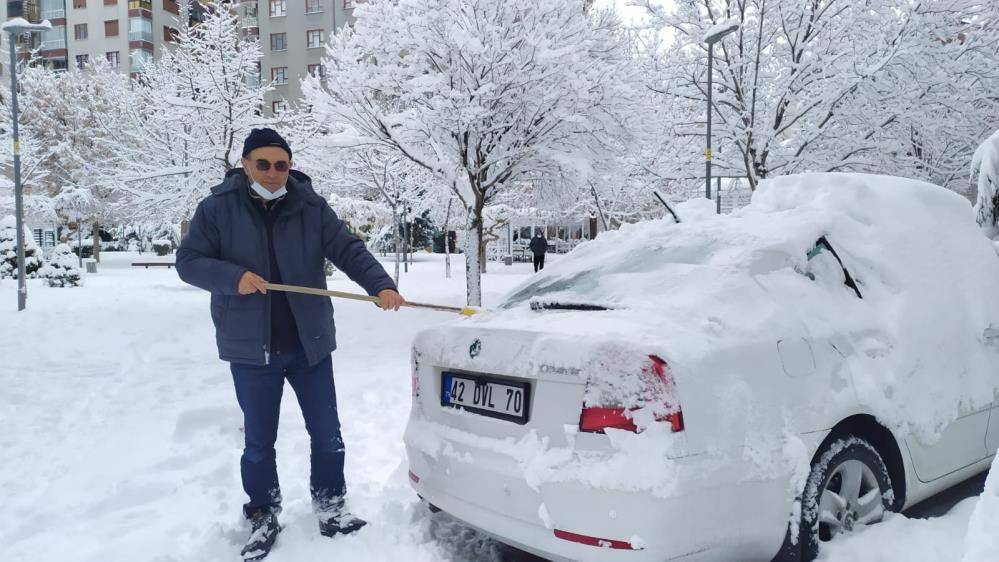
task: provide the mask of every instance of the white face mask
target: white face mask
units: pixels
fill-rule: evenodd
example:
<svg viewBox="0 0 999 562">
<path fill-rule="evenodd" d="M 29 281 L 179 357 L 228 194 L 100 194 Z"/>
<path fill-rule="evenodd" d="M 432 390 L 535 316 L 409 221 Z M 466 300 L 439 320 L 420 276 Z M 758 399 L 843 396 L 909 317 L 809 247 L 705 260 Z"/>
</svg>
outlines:
<svg viewBox="0 0 999 562">
<path fill-rule="evenodd" d="M 267 201 L 271 201 L 281 197 L 287 193 L 287 188 L 283 186 L 275 192 L 270 191 L 258 182 L 254 181 L 250 186 L 253 191 L 263 199 Z"/>
</svg>

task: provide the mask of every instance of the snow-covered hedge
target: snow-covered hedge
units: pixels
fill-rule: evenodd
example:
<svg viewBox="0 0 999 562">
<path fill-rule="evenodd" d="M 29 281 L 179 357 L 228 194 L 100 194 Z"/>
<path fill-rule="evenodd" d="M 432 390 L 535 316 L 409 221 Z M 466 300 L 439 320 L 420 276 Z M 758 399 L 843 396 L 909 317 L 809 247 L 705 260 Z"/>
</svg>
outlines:
<svg viewBox="0 0 999 562">
<path fill-rule="evenodd" d="M 17 260 L 16 231 L 16 219 L 12 216 L 6 216 L 0 222 L 0 279 L 7 278 L 16 279 L 18 275 Z M 25 252 L 25 269 L 27 278 L 34 278 L 43 264 L 38 254 L 38 248 L 34 239 L 25 228 L 24 234 Z"/>
<path fill-rule="evenodd" d="M 82 285 L 82 278 L 81 271 L 78 266 L 78 258 L 66 244 L 59 244 L 55 249 L 49 260 L 39 271 L 39 277 L 46 279 L 49 287 L 76 287 Z"/>
</svg>

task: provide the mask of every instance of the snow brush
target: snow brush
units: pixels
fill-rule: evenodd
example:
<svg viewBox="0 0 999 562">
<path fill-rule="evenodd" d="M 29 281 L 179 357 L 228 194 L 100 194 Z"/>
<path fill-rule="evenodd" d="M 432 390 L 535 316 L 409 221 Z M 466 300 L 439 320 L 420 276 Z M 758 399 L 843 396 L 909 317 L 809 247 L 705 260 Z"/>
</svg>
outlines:
<svg viewBox="0 0 999 562">
<path fill-rule="evenodd" d="M 265 286 L 267 290 L 281 291 L 346 299 L 370 302 L 380 305 L 380 298 L 376 296 L 371 296 L 345 292 L 311 288 L 307 287 L 288 285 L 267 283 Z M 403 306 L 407 307 L 420 308 L 460 314 L 464 316 L 471 316 L 482 311 L 472 307 L 458 307 L 412 302 L 407 301 Z"/>
</svg>

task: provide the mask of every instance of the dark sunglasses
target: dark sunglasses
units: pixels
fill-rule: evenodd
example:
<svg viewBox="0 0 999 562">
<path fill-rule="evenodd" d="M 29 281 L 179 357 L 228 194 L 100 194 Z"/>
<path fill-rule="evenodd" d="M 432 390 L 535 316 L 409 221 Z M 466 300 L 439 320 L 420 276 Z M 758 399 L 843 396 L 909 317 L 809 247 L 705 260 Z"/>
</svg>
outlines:
<svg viewBox="0 0 999 562">
<path fill-rule="evenodd" d="M 290 163 L 286 161 L 279 161 L 272 163 L 265 159 L 257 159 L 255 164 L 256 170 L 263 172 L 270 171 L 272 164 L 276 172 L 287 172 L 290 168 Z"/>
</svg>

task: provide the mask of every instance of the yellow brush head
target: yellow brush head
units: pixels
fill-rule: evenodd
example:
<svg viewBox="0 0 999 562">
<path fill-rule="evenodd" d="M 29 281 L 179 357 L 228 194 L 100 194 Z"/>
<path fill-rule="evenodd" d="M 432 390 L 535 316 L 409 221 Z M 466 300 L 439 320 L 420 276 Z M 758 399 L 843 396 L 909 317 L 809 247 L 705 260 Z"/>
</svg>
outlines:
<svg viewBox="0 0 999 562">
<path fill-rule="evenodd" d="M 471 307 L 466 307 L 464 308 L 463 308 L 460 314 L 466 316 L 471 316 L 476 314 L 480 312 L 479 310 Z"/>
</svg>

